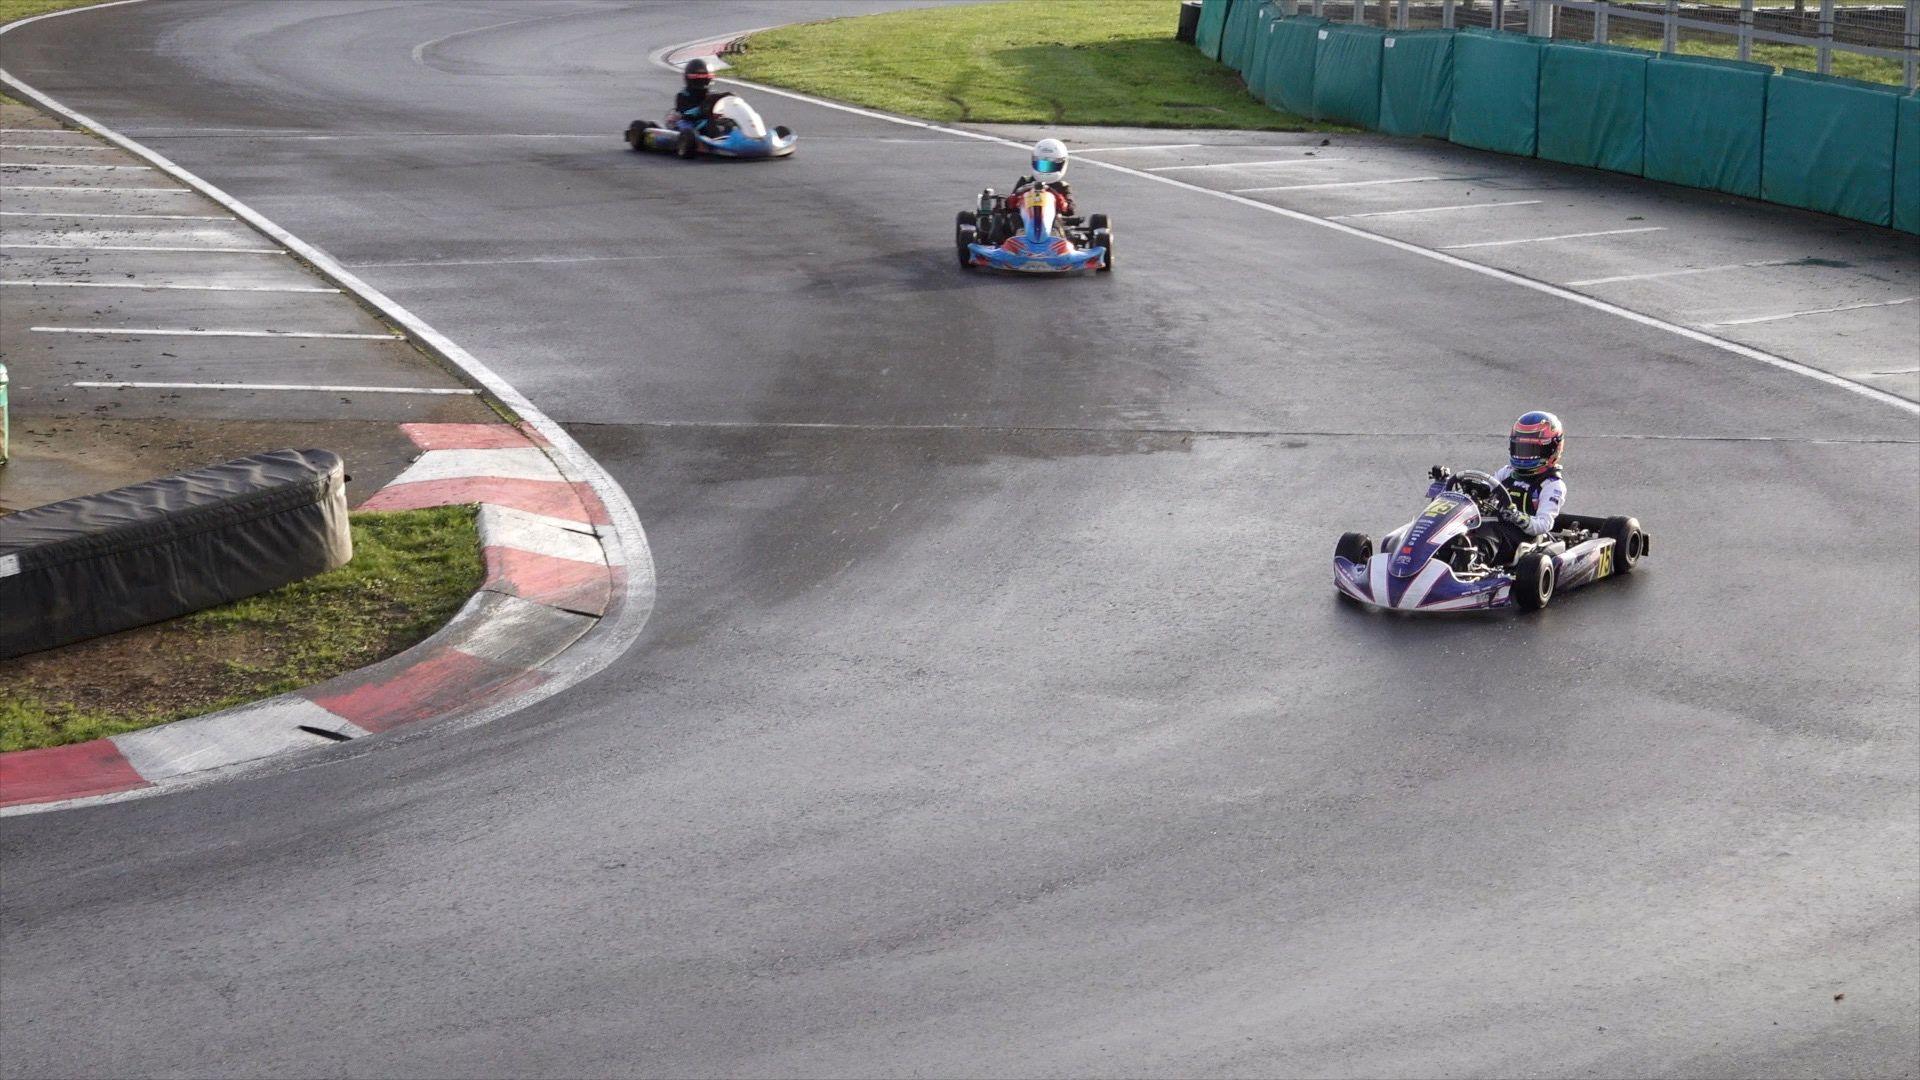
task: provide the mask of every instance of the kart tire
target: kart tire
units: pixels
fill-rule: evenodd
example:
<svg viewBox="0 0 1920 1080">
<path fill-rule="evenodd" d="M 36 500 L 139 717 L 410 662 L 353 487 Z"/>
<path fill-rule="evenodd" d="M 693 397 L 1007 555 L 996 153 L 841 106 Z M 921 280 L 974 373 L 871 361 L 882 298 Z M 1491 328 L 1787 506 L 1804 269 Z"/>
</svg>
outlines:
<svg viewBox="0 0 1920 1080">
<path fill-rule="evenodd" d="M 1110 229 L 1109 217 L 1104 214 L 1094 214 L 1089 216 L 1087 220 L 1088 228 L 1092 230 Z"/>
<path fill-rule="evenodd" d="M 1335 555 L 1357 565 L 1364 565 L 1374 554 L 1374 545 L 1371 537 L 1366 534 L 1354 532 L 1349 532 L 1341 535 L 1336 544 Z"/>
<path fill-rule="evenodd" d="M 675 150 L 676 156 L 682 159 L 692 159 L 695 155 L 695 140 L 693 134 L 687 131 L 681 131 Z"/>
<path fill-rule="evenodd" d="M 956 215 L 955 238 L 957 256 L 962 269 L 974 269 L 969 244 L 973 242 L 978 233 L 977 224 L 977 214 L 963 210 Z"/>
<path fill-rule="evenodd" d="M 779 138 L 784 139 L 792 137 L 793 133 L 790 128 L 780 124 L 773 129 L 774 134 Z"/>
<path fill-rule="evenodd" d="M 1515 602 L 1521 609 L 1530 611 L 1544 609 L 1552 600 L 1557 582 L 1552 558 L 1543 552 L 1535 552 L 1527 555 L 1518 561 L 1513 572 L 1514 580 L 1511 586 L 1511 594 Z"/>
<path fill-rule="evenodd" d="M 1102 227 L 1094 229 L 1091 234 L 1093 246 L 1106 248 L 1106 252 L 1102 264 L 1097 268 L 1097 272 L 1109 272 L 1113 269 L 1115 261 L 1115 252 L 1113 235 L 1111 229 Z M 1101 216 L 1095 216 L 1101 220 L 1105 219 Z"/>
<path fill-rule="evenodd" d="M 1609 517 L 1603 523 L 1598 535 L 1614 540 L 1613 575 L 1629 574 L 1646 550 L 1646 540 L 1635 518 L 1627 517 Z"/>
</svg>

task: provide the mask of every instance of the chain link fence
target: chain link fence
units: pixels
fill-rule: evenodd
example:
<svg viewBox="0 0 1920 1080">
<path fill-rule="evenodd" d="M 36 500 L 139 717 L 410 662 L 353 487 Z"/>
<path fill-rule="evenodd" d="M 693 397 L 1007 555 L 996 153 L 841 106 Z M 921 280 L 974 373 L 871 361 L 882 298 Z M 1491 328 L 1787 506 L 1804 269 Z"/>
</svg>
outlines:
<svg viewBox="0 0 1920 1080">
<path fill-rule="evenodd" d="M 1284 14 L 1305 13 L 1335 21 L 1400 29 L 1481 27 L 1558 39 L 1622 45 L 1655 51 L 1736 59 L 1915 88 L 1920 82 L 1920 0 L 1891 3 L 1854 0 L 1655 0 L 1623 3 L 1583 0 L 1279 0 Z"/>
</svg>

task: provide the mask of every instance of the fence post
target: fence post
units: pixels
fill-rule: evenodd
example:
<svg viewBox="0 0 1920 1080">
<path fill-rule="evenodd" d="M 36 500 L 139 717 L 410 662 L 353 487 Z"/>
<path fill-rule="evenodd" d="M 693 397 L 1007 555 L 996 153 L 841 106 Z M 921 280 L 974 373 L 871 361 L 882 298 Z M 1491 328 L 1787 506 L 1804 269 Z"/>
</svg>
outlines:
<svg viewBox="0 0 1920 1080">
<path fill-rule="evenodd" d="M 1738 60 L 1749 63 L 1752 59 L 1752 50 L 1754 19 L 1754 0 L 1741 0 L 1741 9 L 1739 17 L 1738 44 Z"/>
<path fill-rule="evenodd" d="M 1606 44 L 1608 40 L 1608 17 L 1610 5 L 1609 0 L 1598 0 L 1593 15 L 1592 40 L 1596 43 Z"/>
<path fill-rule="evenodd" d="M 1394 27 L 1400 30 L 1404 30 L 1408 28 L 1410 0 L 1398 0 L 1396 7 Z M 1920 3 L 1920 0 L 1908 0 L 1910 11 L 1914 4 Z"/>
<path fill-rule="evenodd" d="M 1834 0 L 1821 0 L 1818 22 L 1817 73 L 1830 75 L 1833 32 L 1833 16 Z"/>
<path fill-rule="evenodd" d="M 1505 0 L 1491 0 L 1491 6 L 1490 25 L 1493 30 L 1499 31 L 1504 29 L 1504 10 Z"/>
<path fill-rule="evenodd" d="M 1322 17 L 1324 0 L 1311 0 L 1311 6 L 1310 13 L 1312 17 L 1317 18 Z"/>
<path fill-rule="evenodd" d="M 1352 24 L 1362 25 L 1366 24 L 1365 0 L 1353 0 L 1350 20 Z"/>
<path fill-rule="evenodd" d="M 1905 0 L 1905 23 L 1903 44 L 1905 49 L 1905 56 L 1903 62 L 1905 87 L 1910 91 L 1915 89 L 1920 76 L 1920 0 Z"/>
<path fill-rule="evenodd" d="M 1678 38 L 1678 0 L 1666 0 L 1663 24 L 1663 32 L 1662 53 L 1671 54 L 1677 52 Z"/>
<path fill-rule="evenodd" d="M 1455 8 L 1457 0 L 1443 0 L 1441 22 L 1442 28 L 1451 29 L 1455 27 Z M 1908 0 L 1910 5 L 1920 0 Z"/>
</svg>

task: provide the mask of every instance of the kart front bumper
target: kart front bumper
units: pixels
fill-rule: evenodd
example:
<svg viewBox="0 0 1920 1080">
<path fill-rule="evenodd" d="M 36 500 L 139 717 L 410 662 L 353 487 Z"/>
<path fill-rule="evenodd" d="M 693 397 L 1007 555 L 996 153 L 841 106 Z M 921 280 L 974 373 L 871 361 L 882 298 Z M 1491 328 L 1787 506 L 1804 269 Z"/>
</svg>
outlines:
<svg viewBox="0 0 1920 1080">
<path fill-rule="evenodd" d="M 1361 603 L 1388 610 L 1427 612 L 1489 610 L 1512 606 L 1511 587 L 1514 578 L 1506 573 L 1493 573 L 1472 581 L 1460 581 L 1450 566 L 1437 560 L 1430 561 L 1411 577 L 1399 578 L 1389 573 L 1393 552 L 1373 555 L 1366 563 L 1357 564 L 1339 556 L 1334 556 L 1335 584 L 1340 593 Z"/>
<path fill-rule="evenodd" d="M 1062 273 L 1102 268 L 1105 264 L 1107 249 L 1103 246 L 1048 254 L 1017 251 L 1002 247 L 973 243 L 968 245 L 974 266 L 1025 273 Z"/>
</svg>

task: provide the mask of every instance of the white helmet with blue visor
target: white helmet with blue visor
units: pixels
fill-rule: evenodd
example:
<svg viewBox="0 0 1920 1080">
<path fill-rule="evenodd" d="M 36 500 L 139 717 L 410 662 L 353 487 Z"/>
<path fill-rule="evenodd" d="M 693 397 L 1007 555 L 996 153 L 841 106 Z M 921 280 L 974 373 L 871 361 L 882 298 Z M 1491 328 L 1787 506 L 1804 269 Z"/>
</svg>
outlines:
<svg viewBox="0 0 1920 1080">
<path fill-rule="evenodd" d="M 1044 181 L 1054 181 L 1062 178 L 1068 166 L 1068 150 L 1059 139 L 1049 138 L 1039 141 L 1034 147 L 1032 153 L 1032 167 L 1034 175 Z"/>
</svg>

